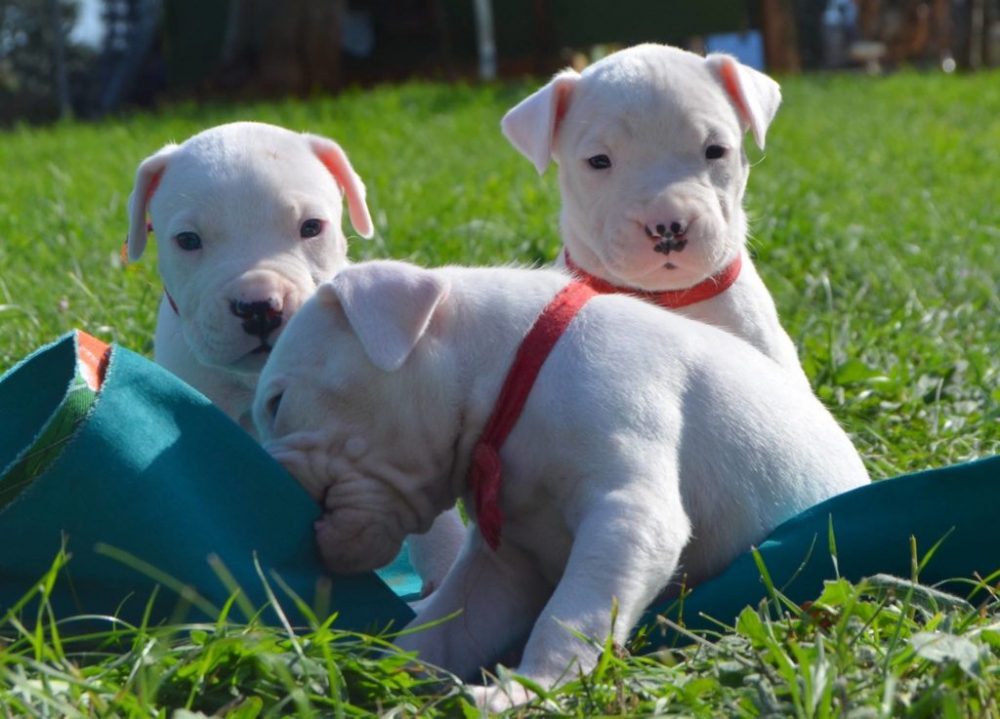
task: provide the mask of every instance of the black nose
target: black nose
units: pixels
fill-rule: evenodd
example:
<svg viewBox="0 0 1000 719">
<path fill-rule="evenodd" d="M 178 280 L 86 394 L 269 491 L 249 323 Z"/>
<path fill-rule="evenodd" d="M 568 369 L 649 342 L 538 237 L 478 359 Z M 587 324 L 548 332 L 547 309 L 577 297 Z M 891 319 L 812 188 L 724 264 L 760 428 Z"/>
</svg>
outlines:
<svg viewBox="0 0 1000 719">
<path fill-rule="evenodd" d="M 278 312 L 273 313 L 253 315 L 242 323 L 243 330 L 247 333 L 265 339 L 272 332 L 282 325 L 282 314 Z"/>
<path fill-rule="evenodd" d="M 241 300 L 231 301 L 231 310 L 234 315 L 243 318 L 248 318 L 255 315 L 266 314 L 280 311 L 278 303 L 274 299 L 246 302 Z"/>
<path fill-rule="evenodd" d="M 651 238 L 669 238 L 681 235 L 685 233 L 687 229 L 686 224 L 678 221 L 673 221 L 669 227 L 669 232 L 666 223 L 659 223 L 652 229 L 647 225 L 644 226 L 644 230 L 647 236 Z"/>
<path fill-rule="evenodd" d="M 232 313 L 243 320 L 242 327 L 246 333 L 259 337 L 263 340 L 272 332 L 282 325 L 283 315 L 276 300 L 268 300 L 247 302 L 241 301 L 232 301 L 231 306 Z"/>
</svg>

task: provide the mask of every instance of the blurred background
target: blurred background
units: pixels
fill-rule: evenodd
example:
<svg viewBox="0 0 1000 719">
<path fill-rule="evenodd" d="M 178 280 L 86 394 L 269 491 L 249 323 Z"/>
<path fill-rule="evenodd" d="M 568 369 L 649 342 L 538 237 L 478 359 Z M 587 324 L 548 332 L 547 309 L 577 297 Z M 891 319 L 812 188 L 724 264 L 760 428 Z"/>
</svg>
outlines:
<svg viewBox="0 0 1000 719">
<path fill-rule="evenodd" d="M 174 100 L 212 98 L 251 99 L 308 95 L 419 77 L 457 81 L 546 74 L 568 64 L 581 66 L 616 47 L 644 41 L 668 42 L 698 51 L 727 50 L 749 64 L 775 74 L 834 70 L 879 73 L 914 66 L 931 71 L 967 71 L 1000 64 L 1000 0 L 617 0 L 218 0 L 0 0 L 0 125 L 51 122 L 62 117 L 98 118 L 130 106 L 150 108 Z"/>
</svg>

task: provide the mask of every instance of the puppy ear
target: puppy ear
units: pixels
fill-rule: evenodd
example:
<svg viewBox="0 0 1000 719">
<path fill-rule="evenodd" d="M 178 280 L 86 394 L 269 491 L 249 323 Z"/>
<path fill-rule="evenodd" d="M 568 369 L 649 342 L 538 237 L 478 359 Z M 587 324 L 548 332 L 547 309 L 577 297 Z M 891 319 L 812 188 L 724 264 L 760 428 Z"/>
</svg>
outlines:
<svg viewBox="0 0 1000 719">
<path fill-rule="evenodd" d="M 310 134 L 305 134 L 314 152 L 342 189 L 346 198 L 351 223 L 359 234 L 367 239 L 374 235 L 373 223 L 366 202 L 366 187 L 353 168 L 346 154 L 336 142 L 327 138 Z"/>
<path fill-rule="evenodd" d="M 781 100 L 780 86 L 773 79 L 762 73 L 738 62 L 731 56 L 719 53 L 707 55 L 706 60 L 710 68 L 719 78 L 727 94 L 734 103 L 743 123 L 751 129 L 755 142 L 762 150 L 765 146 L 766 131 L 776 113 Z"/>
<path fill-rule="evenodd" d="M 407 263 L 392 261 L 377 261 L 348 266 L 339 272 L 327 285 L 340 304 L 366 353 L 374 364 L 383 371 L 394 371 L 400 368 L 425 332 L 438 305 L 447 296 L 450 283 L 436 273 Z M 328 295 L 320 301 L 331 301 Z"/>
<path fill-rule="evenodd" d="M 168 160 L 179 147 L 171 142 L 143 161 L 138 168 L 133 189 L 128 202 L 129 228 L 127 243 L 129 260 L 135 262 L 142 256 L 148 240 L 147 223 L 147 215 L 148 205 L 166 167 Z"/>
<path fill-rule="evenodd" d="M 540 175 L 544 173 L 551 159 L 556 133 L 568 107 L 572 92 L 581 77 L 575 70 L 568 68 L 559 73 L 546 85 L 522 101 L 506 113 L 501 122 L 502 132 L 512 145 L 532 162 Z"/>
</svg>

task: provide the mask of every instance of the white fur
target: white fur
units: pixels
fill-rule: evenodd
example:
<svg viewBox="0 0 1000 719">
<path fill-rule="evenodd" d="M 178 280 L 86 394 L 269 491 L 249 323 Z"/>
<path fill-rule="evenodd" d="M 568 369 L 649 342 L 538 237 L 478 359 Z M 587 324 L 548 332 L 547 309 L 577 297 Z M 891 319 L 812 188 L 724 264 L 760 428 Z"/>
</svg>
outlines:
<svg viewBox="0 0 1000 719">
<path fill-rule="evenodd" d="M 622 295 L 595 296 L 580 312 L 545 363 L 522 414 L 501 452 L 504 471 L 500 505 L 505 517 L 499 551 L 490 551 L 472 522 L 461 555 L 441 587 L 422 605 L 413 627 L 462 611 L 460 617 L 401 638 L 399 646 L 467 678 L 511 647 L 524 646 L 519 672 L 546 687 L 593 667 L 597 650 L 573 637 L 567 627 L 602 642 L 611 632 L 612 602 L 620 605 L 613 639 L 623 643 L 647 606 L 685 576 L 690 585 L 711 577 L 786 518 L 830 496 L 866 483 L 869 477 L 849 439 L 808 388 L 790 382 L 774 362 L 731 334 Z M 358 263 L 342 271 L 299 310 L 263 370 L 253 414 L 266 448 L 315 493 L 325 492 L 326 513 L 319 523 L 330 568 L 348 573 L 370 569 L 392 559 L 406 533 L 424 531 L 461 496 L 474 509 L 467 482 L 471 451 L 486 423 L 520 341 L 543 307 L 569 279 L 559 270 L 441 268 L 429 271 L 401 262 Z M 483 702 L 495 709 L 508 700 L 499 688 L 478 689 Z"/>
<path fill-rule="evenodd" d="M 677 310 L 684 315 L 729 330 L 777 361 L 797 380 L 807 384 L 794 345 L 780 323 L 774 303 L 744 248 L 748 222 L 741 206 L 750 168 L 741 141 L 748 128 L 761 148 L 781 99 L 779 86 L 770 78 L 719 53 L 704 57 L 669 46 L 645 44 L 614 53 L 579 73 L 568 69 L 556 75 L 552 81 L 510 110 L 501 121 L 504 135 L 543 173 L 552 159 L 558 162 L 562 198 L 561 229 L 564 243 L 575 263 L 588 272 L 617 285 L 644 290 L 667 290 L 687 288 L 721 271 L 741 252 L 744 269 L 733 287 L 712 299 Z M 685 248 L 665 254 L 653 250 L 659 239 L 650 237 L 644 228 L 669 227 L 676 222 L 684 229 Z M 587 159 L 605 154 L 612 162 L 610 169 L 593 169 Z M 726 148 L 725 157 L 707 160 L 705 152 L 711 144 Z"/>
<path fill-rule="evenodd" d="M 140 164 L 129 204 L 130 224 L 128 248 L 131 260 L 139 260 L 147 243 L 147 211 L 157 236 L 158 268 L 166 288 L 178 306 L 175 312 L 165 294 L 160 305 L 154 348 L 157 362 L 203 393 L 246 430 L 255 435 L 250 412 L 254 389 L 268 352 L 292 316 L 321 283 L 347 265 L 347 242 L 342 227 L 342 203 L 346 200 L 351 221 L 358 233 L 370 238 L 374 230 L 365 199 L 365 187 L 337 142 L 326 138 L 259 123 L 241 122 L 209 128 L 179 145 L 169 144 Z M 427 547 L 411 546 L 417 570 L 425 580 L 425 592 L 440 583 L 457 551 L 450 539 L 463 528 L 460 518 L 454 513 L 439 521 L 439 536 L 431 535 Z M 236 302 L 267 302 L 281 314 L 273 316 L 278 324 L 265 338 L 245 331 L 246 318 L 233 313 Z M 200 235 L 202 249 L 187 251 L 178 246 L 177 235 L 192 232 Z M 321 220 L 321 234 L 303 238 L 300 231 L 306 220 Z"/>
<path fill-rule="evenodd" d="M 233 313 L 233 302 L 272 301 L 281 312 L 282 323 L 265 340 L 272 345 L 286 322 L 322 281 L 346 265 L 347 242 L 341 227 L 341 206 L 346 192 L 359 233 L 371 237 L 372 229 L 363 186 L 341 149 L 331 140 L 259 123 L 240 122 L 215 127 L 197 134 L 180 145 L 169 144 L 139 165 L 130 203 L 129 256 L 137 261 L 145 250 L 147 210 L 157 237 L 158 267 L 165 286 L 179 308 L 175 314 L 165 295 L 160 307 L 154 348 L 156 361 L 204 393 L 248 431 L 253 432 L 249 411 L 257 376 L 267 356 L 260 338 L 243 330 L 244 319 Z M 178 233 L 196 232 L 204 243 L 201 249 L 185 252 L 176 241 Z M 325 224 L 321 235 L 305 239 L 299 236 L 303 221 L 319 219 Z M 325 154 L 342 159 L 336 177 L 320 157 Z"/>
</svg>

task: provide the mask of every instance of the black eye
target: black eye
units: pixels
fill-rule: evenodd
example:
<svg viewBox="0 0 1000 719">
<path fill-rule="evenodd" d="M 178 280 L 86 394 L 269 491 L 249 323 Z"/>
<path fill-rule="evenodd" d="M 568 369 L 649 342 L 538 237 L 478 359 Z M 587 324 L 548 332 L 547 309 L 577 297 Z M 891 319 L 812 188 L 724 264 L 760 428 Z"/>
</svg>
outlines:
<svg viewBox="0 0 1000 719">
<path fill-rule="evenodd" d="M 593 169 L 601 170 L 610 168 L 612 164 L 610 159 L 607 155 L 601 154 L 588 158 L 587 162 Z"/>
<path fill-rule="evenodd" d="M 185 251 L 193 251 L 202 248 L 202 241 L 199 235 L 193 232 L 180 232 L 175 237 L 175 241 L 180 248 Z"/>
<path fill-rule="evenodd" d="M 283 393 L 278 393 L 269 399 L 266 404 L 266 409 L 271 420 L 275 420 L 283 397 Z"/>
<path fill-rule="evenodd" d="M 719 145 L 709 145 L 705 151 L 705 157 L 709 160 L 721 159 L 726 153 L 726 148 Z"/>
<path fill-rule="evenodd" d="M 317 236 L 323 231 L 323 221 L 318 219 L 308 219 L 302 223 L 300 230 L 300 238 L 309 238 Z"/>
</svg>

